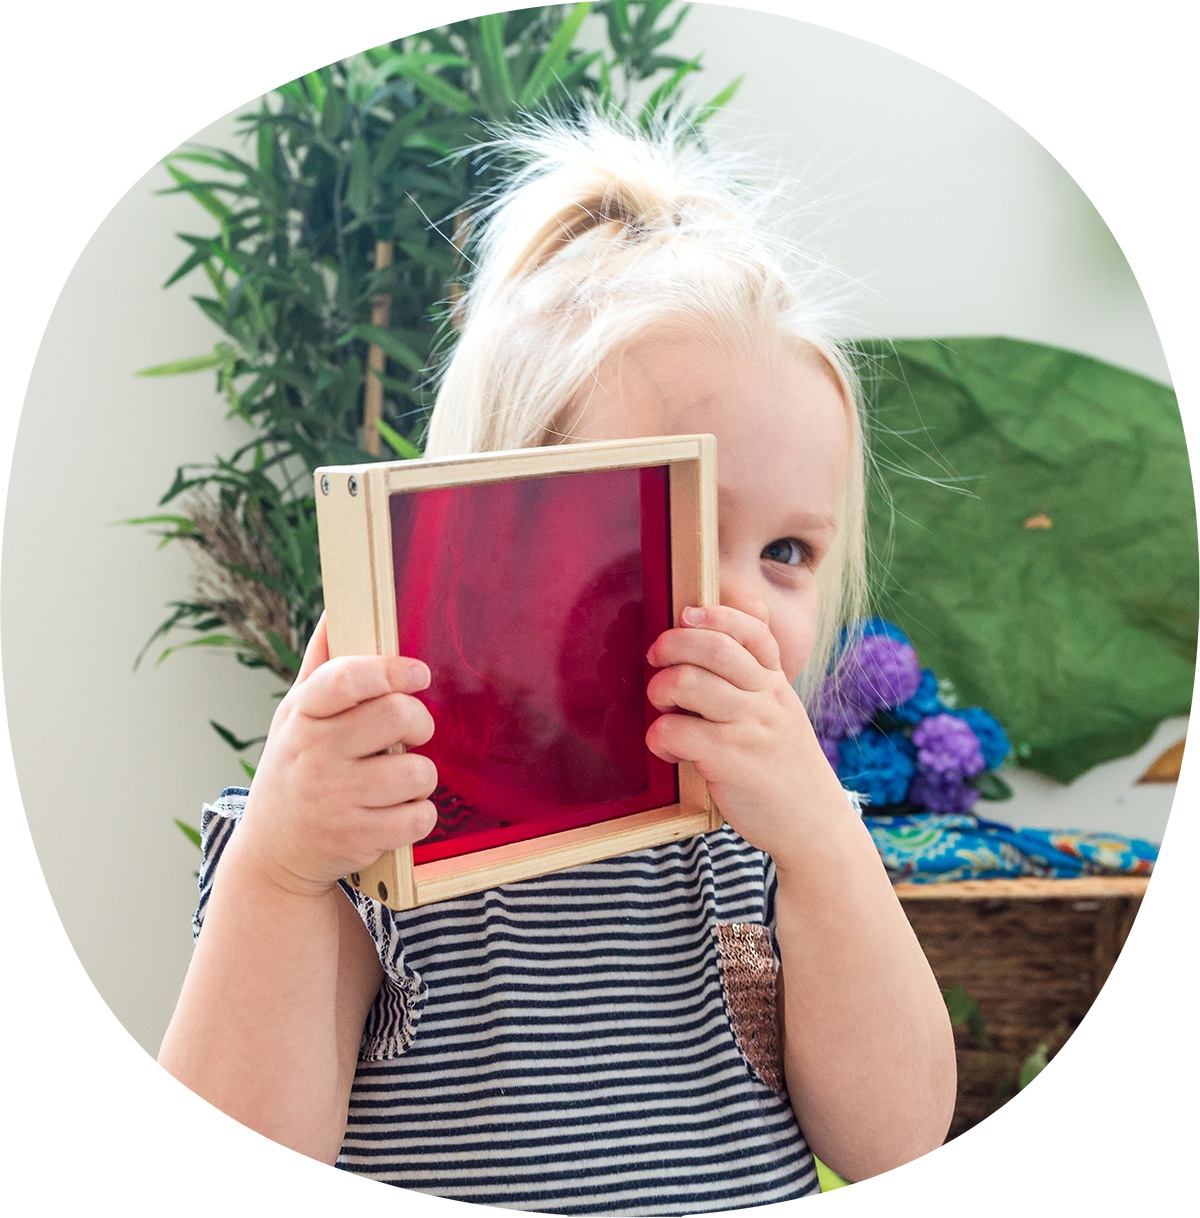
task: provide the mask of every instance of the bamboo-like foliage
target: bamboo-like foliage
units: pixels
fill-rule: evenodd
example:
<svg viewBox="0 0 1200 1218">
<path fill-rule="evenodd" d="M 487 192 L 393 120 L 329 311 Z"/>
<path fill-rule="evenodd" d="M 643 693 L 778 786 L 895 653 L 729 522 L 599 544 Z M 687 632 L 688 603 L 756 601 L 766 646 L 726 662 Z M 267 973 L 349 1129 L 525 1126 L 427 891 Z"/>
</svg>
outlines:
<svg viewBox="0 0 1200 1218">
<path fill-rule="evenodd" d="M 224 335 L 209 353 L 143 370 L 146 377 L 215 370 L 218 391 L 250 432 L 244 444 L 211 464 L 181 466 L 159 505 L 173 510 L 133 520 L 194 548 L 198 572 L 190 596 L 178 601 L 146 647 L 182 629 L 192 636 L 159 654 L 194 645 L 230 648 L 240 661 L 291 680 L 322 605 L 310 471 L 321 464 L 418 456 L 431 401 L 429 379 L 433 360 L 453 342 L 447 307 L 463 268 L 455 237 L 465 203 L 504 169 L 470 152 L 498 124 L 548 108 L 570 115 L 583 102 L 637 112 L 643 122 L 679 103 L 681 83 L 701 65 L 664 52 L 688 9 L 672 0 L 607 0 L 600 4 L 549 5 L 466 20 L 393 41 L 284 84 L 239 119 L 247 153 L 192 145 L 165 160 L 175 191 L 190 194 L 217 225 L 211 235 L 179 234 L 190 250 L 165 287 L 200 267 L 211 291 L 192 299 Z M 592 10 L 606 20 L 609 47 L 587 53 L 577 45 L 581 24 Z M 733 95 L 739 80 L 690 114 L 695 128 Z M 375 410 L 363 435 L 367 377 L 378 378 Z"/>
</svg>

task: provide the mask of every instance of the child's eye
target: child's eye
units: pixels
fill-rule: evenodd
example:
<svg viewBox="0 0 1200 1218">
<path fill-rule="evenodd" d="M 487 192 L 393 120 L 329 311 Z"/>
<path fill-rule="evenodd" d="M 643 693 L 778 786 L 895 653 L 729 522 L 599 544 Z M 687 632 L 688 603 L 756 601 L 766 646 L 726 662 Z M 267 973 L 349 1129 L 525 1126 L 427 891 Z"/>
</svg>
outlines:
<svg viewBox="0 0 1200 1218">
<path fill-rule="evenodd" d="M 775 540 L 763 549 L 761 557 L 769 561 L 786 565 L 800 565 L 805 561 L 806 555 L 805 548 L 795 537 Z"/>
</svg>

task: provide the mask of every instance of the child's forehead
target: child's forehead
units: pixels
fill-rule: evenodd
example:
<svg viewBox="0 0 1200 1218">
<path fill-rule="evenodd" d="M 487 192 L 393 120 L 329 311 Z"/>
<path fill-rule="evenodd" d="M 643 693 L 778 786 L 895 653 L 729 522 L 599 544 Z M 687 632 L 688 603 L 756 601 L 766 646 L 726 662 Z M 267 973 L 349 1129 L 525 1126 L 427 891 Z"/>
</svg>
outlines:
<svg viewBox="0 0 1200 1218">
<path fill-rule="evenodd" d="M 703 336 L 667 334 L 632 344 L 602 372 L 598 382 L 608 398 L 616 400 L 628 418 L 643 415 L 665 433 L 708 431 L 752 440 L 751 447 L 783 442 L 797 430 L 811 435 L 829 428 L 845 429 L 849 419 L 842 385 L 826 359 L 815 350 L 779 340 L 740 344 L 707 340 Z"/>
<path fill-rule="evenodd" d="M 693 334 L 666 333 L 632 343 L 603 367 L 572 430 L 573 439 L 616 439 L 659 434 L 711 433 L 717 437 L 717 468 L 722 517 L 751 520 L 769 517 L 797 532 L 833 526 L 850 457 L 850 423 L 841 386 L 820 354 L 779 343 L 747 345 L 707 342 Z"/>
</svg>

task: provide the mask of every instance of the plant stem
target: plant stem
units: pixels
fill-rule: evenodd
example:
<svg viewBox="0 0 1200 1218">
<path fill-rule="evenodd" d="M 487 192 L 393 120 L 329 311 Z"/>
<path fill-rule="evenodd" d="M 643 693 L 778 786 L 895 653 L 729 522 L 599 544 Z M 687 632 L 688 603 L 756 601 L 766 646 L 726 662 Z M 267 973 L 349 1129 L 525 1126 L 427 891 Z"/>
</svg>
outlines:
<svg viewBox="0 0 1200 1218">
<path fill-rule="evenodd" d="M 381 440 L 377 424 L 382 416 L 383 388 L 380 376 L 385 372 L 386 360 L 383 350 L 373 342 L 369 347 L 364 394 L 364 406 L 362 448 L 373 456 L 379 456 Z M 390 319 L 391 297 L 387 294 L 376 294 L 372 300 L 372 325 L 381 328 L 387 328 Z M 394 243 L 390 240 L 378 240 L 375 245 L 374 270 L 379 272 L 391 266 L 394 258 Z"/>
</svg>

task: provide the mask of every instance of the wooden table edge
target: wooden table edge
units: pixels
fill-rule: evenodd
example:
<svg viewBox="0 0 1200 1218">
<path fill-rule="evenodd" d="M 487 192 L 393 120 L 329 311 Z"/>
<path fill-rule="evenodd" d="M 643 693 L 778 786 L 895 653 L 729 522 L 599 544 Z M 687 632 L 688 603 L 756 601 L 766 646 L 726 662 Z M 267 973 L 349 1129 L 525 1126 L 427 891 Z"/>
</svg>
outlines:
<svg viewBox="0 0 1200 1218">
<path fill-rule="evenodd" d="M 965 880 L 961 881 L 915 883 L 906 881 L 894 884 L 894 891 L 901 900 L 978 899 L 1088 899 L 1144 896 L 1151 876 L 1083 876 L 1072 878 L 1050 878 L 1028 877 Z"/>
</svg>

